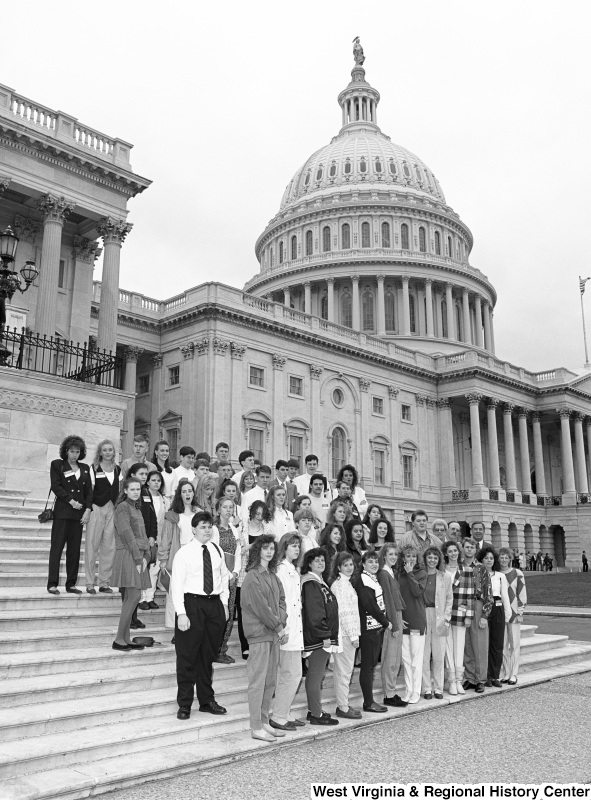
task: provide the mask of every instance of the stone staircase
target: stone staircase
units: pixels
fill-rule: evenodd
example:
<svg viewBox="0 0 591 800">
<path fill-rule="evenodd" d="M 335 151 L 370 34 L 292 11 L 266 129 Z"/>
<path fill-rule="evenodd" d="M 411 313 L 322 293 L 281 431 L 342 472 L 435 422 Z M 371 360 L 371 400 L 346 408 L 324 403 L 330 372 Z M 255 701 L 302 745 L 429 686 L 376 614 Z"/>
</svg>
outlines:
<svg viewBox="0 0 591 800">
<path fill-rule="evenodd" d="M 457 702 L 479 699 L 473 692 L 453 699 L 446 694 L 443 701 L 421 701 L 418 705 L 380 715 L 365 715 L 362 721 L 344 721 L 331 729 L 304 727 L 274 745 L 253 741 L 249 735 L 246 667 L 235 640 L 229 648 L 237 663 L 215 666 L 216 697 L 229 711 L 223 718 L 194 712 L 189 722 L 176 720 L 175 648 L 170 644 L 171 632 L 163 627 L 164 598 L 157 599 L 162 609 L 140 614 L 150 634 L 161 644 L 137 653 L 117 653 L 111 649 L 120 611 L 120 595 L 48 595 L 45 588 L 50 525 L 40 526 L 36 518 L 44 503 L 17 492 L 0 491 L 0 800 L 31 800 L 57 798 L 73 800 L 247 756 L 262 749 L 328 735 Z M 572 642 L 564 635 L 537 635 L 535 626 L 522 626 L 522 663 L 518 687 L 591 669 L 591 644 Z M 325 709 L 335 711 L 330 671 L 324 685 Z M 295 713 L 304 719 L 307 707 L 303 686 L 296 699 Z M 355 705 L 361 706 L 357 672 L 352 687 Z M 376 697 L 380 697 L 377 678 Z"/>
</svg>

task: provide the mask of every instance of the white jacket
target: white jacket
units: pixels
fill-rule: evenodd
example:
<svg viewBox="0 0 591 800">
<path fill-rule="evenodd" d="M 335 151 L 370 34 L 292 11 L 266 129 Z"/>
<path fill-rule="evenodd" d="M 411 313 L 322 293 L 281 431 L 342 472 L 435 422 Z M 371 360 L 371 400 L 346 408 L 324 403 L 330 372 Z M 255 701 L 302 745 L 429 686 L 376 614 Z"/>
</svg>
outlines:
<svg viewBox="0 0 591 800">
<path fill-rule="evenodd" d="M 284 588 L 287 613 L 286 629 L 288 634 L 288 642 L 280 647 L 283 651 L 300 651 L 304 649 L 302 621 L 301 608 L 302 610 L 300 583 L 300 576 L 296 568 L 285 559 L 277 566 L 277 574 Z"/>
</svg>

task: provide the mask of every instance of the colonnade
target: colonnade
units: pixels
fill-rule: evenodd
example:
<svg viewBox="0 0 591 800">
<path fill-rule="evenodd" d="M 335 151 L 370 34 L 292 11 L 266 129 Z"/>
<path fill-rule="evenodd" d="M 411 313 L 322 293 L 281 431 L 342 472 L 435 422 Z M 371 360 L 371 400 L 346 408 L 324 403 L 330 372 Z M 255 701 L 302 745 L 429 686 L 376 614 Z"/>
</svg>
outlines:
<svg viewBox="0 0 591 800">
<path fill-rule="evenodd" d="M 351 292 L 351 326 L 354 330 L 375 333 L 379 336 L 394 334 L 406 336 L 419 335 L 431 338 L 444 338 L 473 345 L 494 353 L 493 309 L 489 299 L 465 287 L 455 285 L 450 282 L 438 282 L 431 278 L 418 279 L 407 276 L 393 278 L 383 275 L 368 277 L 355 275 L 345 279 L 330 277 L 320 281 L 306 281 L 302 284 L 283 288 L 281 300 L 289 308 L 295 294 L 303 295 L 303 312 L 312 314 L 313 295 L 317 295 L 317 313 L 330 322 L 344 324 L 336 300 L 337 292 Z M 365 325 L 362 312 L 363 296 L 369 283 L 375 313 L 372 329 Z M 391 316 L 387 321 L 386 308 L 386 293 L 393 294 L 396 322 L 393 328 Z M 326 303 L 323 308 L 320 301 L 326 296 Z M 411 316 L 411 302 L 416 306 Z"/>
<path fill-rule="evenodd" d="M 56 332 L 58 308 L 58 286 L 63 230 L 67 216 L 73 211 L 74 205 L 64 198 L 48 194 L 40 199 L 37 207 L 43 216 L 43 234 L 35 328 L 36 332 L 49 338 L 55 336 Z M 104 246 L 103 272 L 98 327 L 98 349 L 114 352 L 116 348 L 117 318 L 119 291 L 119 274 L 121 246 L 131 228 L 126 222 L 108 217 L 101 220 L 97 223 L 98 234 L 103 238 Z"/>
</svg>

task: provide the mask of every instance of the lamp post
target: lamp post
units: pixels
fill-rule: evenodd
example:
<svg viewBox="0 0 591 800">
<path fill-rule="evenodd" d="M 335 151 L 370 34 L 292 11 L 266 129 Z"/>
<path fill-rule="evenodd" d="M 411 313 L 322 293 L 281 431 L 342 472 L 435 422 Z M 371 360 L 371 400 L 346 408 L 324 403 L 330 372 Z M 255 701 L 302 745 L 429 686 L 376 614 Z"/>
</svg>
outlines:
<svg viewBox="0 0 591 800">
<path fill-rule="evenodd" d="M 6 301 L 11 299 L 17 290 L 21 293 L 26 292 L 40 272 L 33 261 L 27 261 L 20 271 L 20 275 L 9 268 L 15 260 L 19 239 L 13 232 L 9 226 L 0 236 L 0 338 L 2 335 L 6 321 Z M 0 342 L 0 365 L 5 363 L 11 352 L 2 347 Z M 24 282 L 24 287 L 21 282 L 21 277 Z"/>
</svg>

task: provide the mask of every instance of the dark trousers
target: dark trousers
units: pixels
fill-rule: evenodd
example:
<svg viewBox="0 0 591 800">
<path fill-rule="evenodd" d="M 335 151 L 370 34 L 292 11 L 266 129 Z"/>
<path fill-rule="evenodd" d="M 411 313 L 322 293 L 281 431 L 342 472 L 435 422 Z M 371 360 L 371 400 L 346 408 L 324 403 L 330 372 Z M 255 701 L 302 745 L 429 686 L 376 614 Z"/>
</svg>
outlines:
<svg viewBox="0 0 591 800">
<path fill-rule="evenodd" d="M 588 562 L 583 562 L 582 571 L 584 572 L 588 572 L 589 569 Z"/>
<path fill-rule="evenodd" d="M 66 556 L 66 589 L 74 587 L 77 581 L 79 568 L 82 533 L 82 525 L 80 520 L 70 519 L 54 519 L 52 525 L 47 588 L 53 588 L 59 586 L 59 574 L 61 557 L 65 546 L 67 545 Z"/>
<path fill-rule="evenodd" d="M 503 606 L 495 603 L 488 621 L 489 637 L 488 662 L 488 679 L 499 679 L 502 662 L 504 641 L 505 625 L 505 618 Z"/>
<path fill-rule="evenodd" d="M 241 646 L 241 650 L 243 653 L 249 651 L 249 645 L 244 633 L 242 621 L 242 616 L 240 598 L 241 600 L 241 587 L 236 588 L 235 602 L 238 624 L 238 632 Z"/>
<path fill-rule="evenodd" d="M 378 662 L 381 650 L 383 634 L 381 630 L 362 634 L 359 639 L 361 660 L 359 681 L 362 691 L 364 705 L 370 705 L 374 702 L 373 693 L 373 686 L 374 670 Z"/>
<path fill-rule="evenodd" d="M 178 687 L 177 700 L 179 707 L 191 708 L 194 698 L 194 685 L 197 691 L 197 699 L 201 706 L 214 700 L 212 663 L 219 650 L 226 625 L 224 609 L 219 596 L 209 597 L 185 594 L 184 599 L 186 613 L 190 622 L 190 628 L 183 632 L 178 628 L 178 617 L 175 618 L 175 639 L 177 682 Z"/>
</svg>

